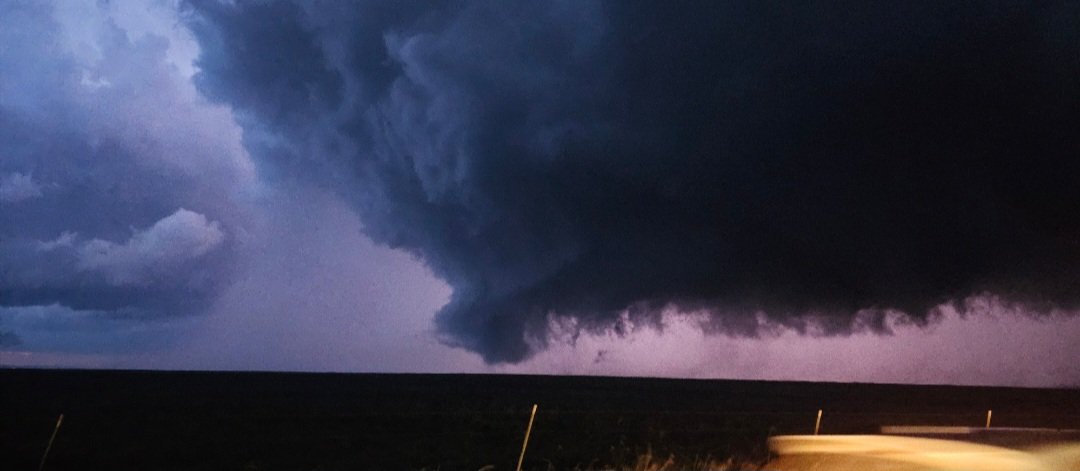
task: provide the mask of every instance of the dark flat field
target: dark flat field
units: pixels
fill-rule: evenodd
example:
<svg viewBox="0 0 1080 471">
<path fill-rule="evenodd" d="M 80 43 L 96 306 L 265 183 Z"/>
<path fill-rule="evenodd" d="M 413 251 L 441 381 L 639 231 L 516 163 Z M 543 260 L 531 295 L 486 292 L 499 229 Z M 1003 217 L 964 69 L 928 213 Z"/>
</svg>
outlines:
<svg viewBox="0 0 1080 471">
<path fill-rule="evenodd" d="M 643 453 L 687 463 L 708 459 L 765 460 L 765 439 L 771 434 L 812 433 L 816 411 L 823 408 L 822 433 L 875 433 L 882 424 L 983 425 L 987 409 L 993 409 L 994 426 L 1080 428 L 1080 390 L 778 382 L 520 376 L 145 372 L 124 371 L 0 370 L 0 470 L 36 470 L 59 413 L 65 417 L 44 469 L 53 470 L 380 470 L 413 469 L 474 470 L 489 464 L 500 470 L 514 469 L 532 403 L 540 404 L 525 462 L 525 469 L 601 469 L 608 466 L 629 466 Z"/>
</svg>

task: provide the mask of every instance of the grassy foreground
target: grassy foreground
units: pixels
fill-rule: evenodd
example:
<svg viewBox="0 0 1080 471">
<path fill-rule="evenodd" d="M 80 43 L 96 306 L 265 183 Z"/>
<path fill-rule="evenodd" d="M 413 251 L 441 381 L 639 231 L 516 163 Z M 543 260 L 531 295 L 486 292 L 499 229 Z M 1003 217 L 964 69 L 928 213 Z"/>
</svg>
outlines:
<svg viewBox="0 0 1080 471">
<path fill-rule="evenodd" d="M 987 409 L 994 409 L 995 425 L 1080 428 L 1080 390 L 1062 390 L 778 382 L 469 375 L 383 375 L 23 370 L 0 370 L 0 469 L 36 469 L 60 412 L 66 416 L 44 467 L 49 470 L 354 470 L 363 469 L 514 470 L 532 403 L 539 406 L 523 468 L 531 470 L 601 470 L 737 469 L 767 461 L 766 438 L 771 435 L 812 433 L 817 409 L 824 409 L 822 433 L 875 433 L 882 424 L 982 424 Z"/>
</svg>

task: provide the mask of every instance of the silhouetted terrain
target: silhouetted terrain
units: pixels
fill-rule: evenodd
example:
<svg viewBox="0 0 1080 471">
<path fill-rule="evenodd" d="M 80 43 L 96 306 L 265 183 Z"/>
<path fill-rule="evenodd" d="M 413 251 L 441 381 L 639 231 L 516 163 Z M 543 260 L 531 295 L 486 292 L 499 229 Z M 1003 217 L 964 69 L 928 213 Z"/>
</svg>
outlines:
<svg viewBox="0 0 1080 471">
<path fill-rule="evenodd" d="M 475 470 L 490 463 L 500 470 L 514 469 L 532 403 L 540 404 L 525 462 L 527 469 L 572 469 L 627 464 L 646 451 L 683 460 L 711 458 L 765 459 L 765 438 L 771 434 L 812 433 L 816 411 L 823 408 L 822 433 L 875 433 L 881 424 L 983 424 L 987 409 L 993 409 L 994 426 L 1080 428 L 1080 390 L 780 382 L 523 376 L 156 372 L 120 371 L 0 370 L 0 469 L 35 470 L 60 412 L 65 418 L 46 464 L 46 470 L 128 469 L 173 470 L 264 469 L 268 470 L 407 469 Z"/>
</svg>

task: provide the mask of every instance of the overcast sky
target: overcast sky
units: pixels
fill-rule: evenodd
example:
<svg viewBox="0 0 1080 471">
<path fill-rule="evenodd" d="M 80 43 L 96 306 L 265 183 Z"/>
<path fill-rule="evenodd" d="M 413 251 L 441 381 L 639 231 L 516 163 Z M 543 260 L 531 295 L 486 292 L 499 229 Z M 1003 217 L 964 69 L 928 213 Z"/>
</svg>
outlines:
<svg viewBox="0 0 1080 471">
<path fill-rule="evenodd" d="M 35 1 L 0 0 L 0 365 L 107 368 L 539 373 L 1080 387 L 1080 129 L 1080 4 L 991 1 L 977 4 L 830 2 L 453 2 Z"/>
</svg>

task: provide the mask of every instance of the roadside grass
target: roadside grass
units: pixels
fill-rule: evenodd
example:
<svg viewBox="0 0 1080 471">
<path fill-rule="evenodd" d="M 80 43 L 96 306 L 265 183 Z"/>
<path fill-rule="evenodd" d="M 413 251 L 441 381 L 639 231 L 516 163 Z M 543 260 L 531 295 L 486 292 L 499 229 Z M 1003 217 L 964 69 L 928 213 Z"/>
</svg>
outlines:
<svg viewBox="0 0 1080 471">
<path fill-rule="evenodd" d="M 569 468 L 573 471 L 741 471 L 760 470 L 764 462 L 743 461 L 732 458 L 720 458 L 708 456 L 679 457 L 673 454 L 656 454 L 650 448 L 638 455 L 630 462 L 618 464 L 600 464 L 599 460 Z M 561 469 L 548 462 L 546 466 L 533 466 L 525 469 L 540 471 L 557 471 Z M 496 469 L 492 467 L 487 470 L 480 470 L 487 471 Z"/>
<path fill-rule="evenodd" d="M 677 459 L 675 455 L 670 455 L 666 457 L 654 456 L 650 450 L 639 456 L 631 466 L 615 468 L 619 471 L 730 471 L 756 469 L 760 467 L 747 463 L 737 463 L 733 458 L 719 459 L 708 456 L 702 457 L 696 457 L 686 460 Z"/>
<path fill-rule="evenodd" d="M 599 459 L 586 463 L 567 468 L 558 467 L 549 460 L 540 459 L 539 463 L 533 462 L 521 469 L 525 471 L 601 471 L 745 471 L 760 470 L 765 462 L 740 461 L 732 458 L 719 459 L 711 456 L 680 458 L 673 454 L 663 455 L 656 454 L 649 448 L 630 462 L 619 464 L 601 464 Z M 476 471 L 497 471 L 504 468 L 491 464 L 479 467 Z M 434 468 L 424 468 L 418 471 L 441 471 L 440 467 Z"/>
</svg>

